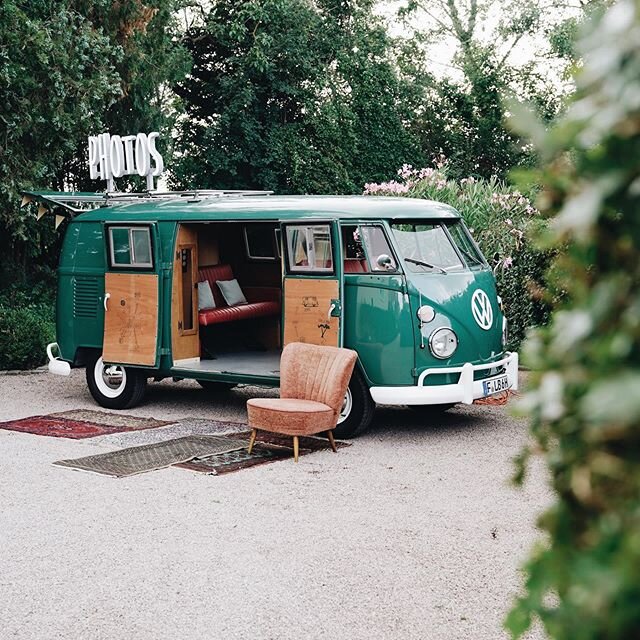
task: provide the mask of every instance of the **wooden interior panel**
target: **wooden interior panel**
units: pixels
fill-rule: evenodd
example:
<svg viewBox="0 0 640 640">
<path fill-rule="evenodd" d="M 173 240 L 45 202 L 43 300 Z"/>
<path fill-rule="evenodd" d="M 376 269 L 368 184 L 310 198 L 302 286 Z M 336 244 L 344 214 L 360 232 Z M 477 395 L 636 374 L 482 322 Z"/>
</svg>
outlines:
<svg viewBox="0 0 640 640">
<path fill-rule="evenodd" d="M 335 279 L 320 279 L 286 278 L 284 285 L 284 345 L 293 342 L 302 342 L 330 346 L 339 346 L 339 324 L 340 318 L 327 316 L 332 299 L 339 299 L 339 282 Z"/>
<path fill-rule="evenodd" d="M 200 225 L 197 232 L 198 254 L 198 266 L 208 266 L 220 264 L 219 240 L 217 230 L 220 225 L 206 224 L 208 225 Z"/>
<path fill-rule="evenodd" d="M 194 228 L 180 225 L 174 253 L 173 268 L 171 318 L 172 350 L 174 364 L 178 361 L 200 357 L 197 289 L 196 284 L 198 280 L 198 236 Z M 183 279 L 181 251 L 189 247 L 192 251 L 190 274 Z M 191 288 L 191 312 L 194 326 L 190 329 L 184 329 L 185 310 L 185 306 L 189 299 L 189 291 L 185 289 L 186 285 Z"/>
<path fill-rule="evenodd" d="M 124 273 L 105 273 L 105 292 L 110 294 L 105 315 L 103 358 L 105 362 L 154 366 L 156 358 L 158 319 L 158 274 Z"/>
</svg>

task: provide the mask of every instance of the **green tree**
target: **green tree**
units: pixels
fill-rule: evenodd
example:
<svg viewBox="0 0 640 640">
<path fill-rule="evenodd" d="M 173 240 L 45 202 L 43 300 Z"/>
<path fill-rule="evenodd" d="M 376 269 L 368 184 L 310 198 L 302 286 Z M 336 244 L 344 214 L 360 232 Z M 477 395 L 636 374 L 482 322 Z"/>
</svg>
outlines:
<svg viewBox="0 0 640 640">
<path fill-rule="evenodd" d="M 406 124 L 419 103 L 421 88 L 403 75 L 393 45 L 381 21 L 372 14 L 372 2 L 321 0 L 314 4 L 296 0 L 220 0 L 213 3 L 202 24 L 191 27 L 185 37 L 194 62 L 192 73 L 176 87 L 187 113 L 179 127 L 179 145 L 182 155 L 174 169 L 175 185 L 235 188 L 268 188 L 283 192 L 357 192 L 365 180 L 381 178 L 403 162 L 417 158 L 419 152 Z"/>
<path fill-rule="evenodd" d="M 410 0 L 400 13 L 409 22 L 419 18 L 418 36 L 424 57 L 443 70 L 433 82 L 423 116 L 414 123 L 424 151 L 432 156 L 442 151 L 449 159 L 451 171 L 458 176 L 472 175 L 489 178 L 493 175 L 504 178 L 512 167 L 532 164 L 535 158 L 530 145 L 507 126 L 507 111 L 504 98 L 516 97 L 532 104 L 544 121 L 550 122 L 558 113 L 571 86 L 571 82 L 559 82 L 570 63 L 549 41 L 554 33 L 558 44 L 563 38 L 566 47 L 571 33 L 569 22 L 576 23 L 586 10 L 581 4 L 563 1 L 538 2 L 517 0 L 490 1 L 486 0 Z M 536 52 L 527 58 L 522 57 L 523 46 Z"/>
<path fill-rule="evenodd" d="M 525 398 L 537 449 L 545 455 L 557 499 L 539 521 L 548 538 L 535 552 L 526 568 L 526 587 L 506 622 L 515 637 L 523 634 L 537 616 L 551 637 L 565 640 L 626 639 L 640 637 L 640 357 L 640 111 L 640 1 L 620 0 L 594 23 L 578 50 L 583 56 L 583 67 L 577 77 L 577 94 L 564 117 L 542 141 L 544 167 L 538 177 L 545 188 L 540 200 L 552 220 L 549 244 L 567 244 L 556 265 L 556 286 L 565 291 L 565 301 L 555 312 L 549 327 L 534 334 L 527 344 L 526 361 L 534 368 L 533 389 Z"/>
<path fill-rule="evenodd" d="M 19 209 L 19 190 L 24 189 L 62 189 L 73 187 L 100 189 L 99 184 L 89 184 L 84 160 L 87 135 L 108 129 L 123 132 L 152 127 L 169 128 L 165 115 L 164 87 L 187 69 L 187 55 L 172 38 L 174 2 L 129 0 L 116 3 L 106 0 L 4 0 L 0 7 L 0 210 L 0 285 L 16 277 L 23 278 L 40 264 L 53 265 L 57 255 L 57 236 L 45 219 L 37 224 L 31 211 Z"/>
</svg>

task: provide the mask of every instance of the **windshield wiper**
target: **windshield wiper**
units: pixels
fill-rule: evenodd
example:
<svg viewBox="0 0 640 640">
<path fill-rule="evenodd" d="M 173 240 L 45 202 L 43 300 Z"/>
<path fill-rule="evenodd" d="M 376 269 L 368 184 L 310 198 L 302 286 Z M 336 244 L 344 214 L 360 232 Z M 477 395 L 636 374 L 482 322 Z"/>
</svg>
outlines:
<svg viewBox="0 0 640 640">
<path fill-rule="evenodd" d="M 482 264 L 478 259 L 478 258 L 473 255 L 463 248 L 459 246 L 458 245 L 458 250 L 462 253 L 469 263 L 476 265 L 480 265 Z"/>
<path fill-rule="evenodd" d="M 430 268 L 435 270 L 439 270 L 443 274 L 447 275 L 447 271 L 440 267 L 423 261 L 412 258 L 405 258 L 405 261 Z"/>
</svg>

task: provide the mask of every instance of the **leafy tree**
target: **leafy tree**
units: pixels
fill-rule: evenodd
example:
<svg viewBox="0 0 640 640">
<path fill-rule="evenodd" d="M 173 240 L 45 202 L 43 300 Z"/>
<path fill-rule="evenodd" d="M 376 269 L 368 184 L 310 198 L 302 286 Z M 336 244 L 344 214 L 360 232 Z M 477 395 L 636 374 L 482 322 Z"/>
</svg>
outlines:
<svg viewBox="0 0 640 640">
<path fill-rule="evenodd" d="M 178 3 L 154 0 L 145 5 L 136 0 L 114 3 L 107 0 L 4 0 L 0 7 L 0 221 L 0 273 L 4 273 L 0 285 L 14 277 L 36 272 L 34 262 L 52 265 L 57 254 L 57 236 L 46 222 L 36 223 L 31 211 L 19 210 L 19 190 L 26 189 L 80 187 L 96 189 L 97 185 L 88 183 L 84 158 L 87 135 L 110 128 L 114 131 L 136 131 L 138 127 L 161 127 L 165 124 L 163 84 L 186 72 L 186 55 L 171 38 L 172 10 Z"/>
<path fill-rule="evenodd" d="M 421 89 L 402 75 L 390 40 L 381 21 L 372 14 L 371 0 L 338 2 L 323 0 L 313 4 L 297 0 L 220 0 L 213 3 L 202 24 L 191 26 L 185 39 L 194 61 L 192 73 L 176 87 L 187 114 L 180 124 L 178 142 L 182 155 L 174 169 L 175 185 L 234 188 L 268 188 L 284 192 L 357 192 L 364 180 L 381 178 L 400 163 L 419 155 L 416 143 L 405 126 L 419 102 Z"/>
<path fill-rule="evenodd" d="M 428 25 L 418 29 L 424 55 L 445 70 L 434 81 L 424 113 L 415 123 L 424 150 L 433 155 L 442 152 L 450 159 L 452 171 L 459 176 L 472 175 L 489 178 L 493 175 L 503 178 L 512 167 L 529 164 L 534 160 L 531 147 L 507 126 L 504 98 L 516 96 L 531 103 L 546 122 L 552 121 L 560 109 L 565 95 L 572 86 L 557 82 L 567 64 L 549 42 L 554 28 L 560 23 L 565 24 L 565 46 L 571 32 L 567 19 L 576 21 L 586 9 L 568 2 L 523 2 L 519 0 L 502 0 L 496 3 L 485 0 L 410 0 L 400 13 L 407 20 L 418 17 Z M 537 52 L 526 60 L 517 59 L 524 45 Z M 448 62 L 439 59 L 448 48 L 452 53 Z"/>
<path fill-rule="evenodd" d="M 640 3 L 636 0 L 621 0 L 591 27 L 579 50 L 584 56 L 582 69 L 577 78 L 578 92 L 566 115 L 546 137 L 530 127 L 543 141 L 544 167 L 538 177 L 545 188 L 540 200 L 552 220 L 549 244 L 567 243 L 568 249 L 558 257 L 555 283 L 566 292 L 565 302 L 559 306 L 549 327 L 536 333 L 527 344 L 526 361 L 534 368 L 533 389 L 525 399 L 537 448 L 545 455 L 556 496 L 555 504 L 539 519 L 549 541 L 535 550 L 527 568 L 526 588 L 506 622 L 514 636 L 522 636 L 534 617 L 540 618 L 550 637 L 569 640 L 624 639 L 640 637 L 640 394 L 640 187 Z M 522 466 L 530 452 L 524 452 Z"/>
</svg>

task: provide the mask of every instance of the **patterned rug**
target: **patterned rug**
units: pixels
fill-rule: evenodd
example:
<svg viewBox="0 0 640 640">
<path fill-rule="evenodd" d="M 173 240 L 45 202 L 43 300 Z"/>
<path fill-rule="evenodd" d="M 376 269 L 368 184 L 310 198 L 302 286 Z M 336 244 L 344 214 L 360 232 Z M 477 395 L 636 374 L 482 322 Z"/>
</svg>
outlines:
<svg viewBox="0 0 640 640">
<path fill-rule="evenodd" d="M 255 466 L 287 459 L 293 459 L 293 445 L 291 437 L 259 431 L 256 442 L 251 454 L 247 451 L 250 430 L 243 433 L 234 434 L 239 438 L 243 438 L 245 445 L 242 449 L 197 458 L 185 463 L 178 464 L 174 466 L 213 475 L 220 475 L 237 471 Z M 299 455 L 303 456 L 318 451 L 330 449 L 328 439 L 321 437 L 299 437 Z M 350 446 L 350 443 L 336 440 L 337 448 Z"/>
<path fill-rule="evenodd" d="M 47 415 L 39 415 L 12 421 L 0 422 L 0 429 L 53 437 L 59 437 L 73 439 L 80 439 L 122 432 L 149 429 L 170 424 L 169 422 L 157 420 L 153 418 L 144 418 L 98 411 L 86 410 L 73 410 Z"/>
<path fill-rule="evenodd" d="M 55 465 L 117 477 L 125 477 L 167 467 L 196 458 L 207 457 L 216 454 L 224 454 L 247 446 L 246 440 L 221 436 L 200 436 L 183 437 L 153 444 L 133 447 L 106 453 L 54 462 Z"/>
</svg>

